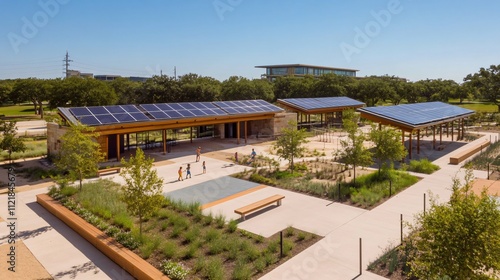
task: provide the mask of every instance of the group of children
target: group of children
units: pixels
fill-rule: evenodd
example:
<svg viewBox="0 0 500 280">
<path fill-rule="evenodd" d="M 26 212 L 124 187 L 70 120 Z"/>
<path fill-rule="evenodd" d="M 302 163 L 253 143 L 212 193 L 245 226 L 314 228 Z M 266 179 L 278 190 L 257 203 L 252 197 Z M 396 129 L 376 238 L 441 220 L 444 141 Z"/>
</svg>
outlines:
<svg viewBox="0 0 500 280">
<path fill-rule="evenodd" d="M 191 178 L 191 168 L 190 164 L 187 164 L 186 171 L 186 179 Z M 196 162 L 198 162 L 200 161 L 201 153 L 201 147 L 198 147 L 196 150 Z M 183 173 L 182 166 L 181 166 L 178 171 L 178 181 L 183 181 Z M 204 160 L 202 163 L 203 174 L 207 173 L 206 172 L 206 165 Z"/>
</svg>

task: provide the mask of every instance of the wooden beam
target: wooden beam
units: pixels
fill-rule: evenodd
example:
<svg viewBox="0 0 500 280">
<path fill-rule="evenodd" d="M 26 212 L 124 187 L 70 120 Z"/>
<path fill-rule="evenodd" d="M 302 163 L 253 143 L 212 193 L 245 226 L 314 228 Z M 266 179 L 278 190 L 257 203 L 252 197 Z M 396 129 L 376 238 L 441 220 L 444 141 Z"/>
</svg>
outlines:
<svg viewBox="0 0 500 280">
<path fill-rule="evenodd" d="M 420 130 L 417 130 L 417 154 L 420 154 Z"/>
</svg>

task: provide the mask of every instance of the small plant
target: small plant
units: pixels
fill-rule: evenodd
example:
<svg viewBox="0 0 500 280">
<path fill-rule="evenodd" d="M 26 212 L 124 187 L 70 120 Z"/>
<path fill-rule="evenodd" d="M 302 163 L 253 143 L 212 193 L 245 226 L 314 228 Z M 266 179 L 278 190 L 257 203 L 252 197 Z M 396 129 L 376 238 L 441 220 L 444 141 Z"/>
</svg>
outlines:
<svg viewBox="0 0 500 280">
<path fill-rule="evenodd" d="M 286 228 L 285 231 L 285 237 L 290 237 L 294 235 L 294 228 L 290 226 Z"/>
<path fill-rule="evenodd" d="M 284 239 L 283 244 L 283 254 L 284 256 L 288 256 L 293 248 L 294 247 L 294 243 L 291 241 L 287 239 Z"/>
<path fill-rule="evenodd" d="M 122 230 L 119 229 L 119 228 L 112 226 L 110 226 L 105 232 L 108 236 L 113 237 Z"/>
<path fill-rule="evenodd" d="M 218 228 L 220 229 L 224 227 L 225 223 L 225 218 L 222 214 L 218 214 L 215 218 L 215 220 L 217 227 Z"/>
<path fill-rule="evenodd" d="M 181 263 L 171 262 L 173 261 L 164 261 L 161 266 L 162 272 L 170 278 L 170 279 L 175 280 L 182 280 L 186 279 L 186 278 L 189 273 L 189 269 L 185 268 Z"/>
<path fill-rule="evenodd" d="M 203 276 L 208 279 L 223 279 L 224 277 L 224 270 L 222 262 L 219 258 L 213 258 L 206 263 L 206 266 L 203 271 Z"/>
<path fill-rule="evenodd" d="M 207 242 L 211 242 L 212 241 L 220 238 L 220 232 L 218 230 L 211 228 L 207 230 L 205 235 L 205 239 Z"/>
<path fill-rule="evenodd" d="M 196 226 L 195 226 L 191 228 L 191 229 L 184 233 L 184 241 L 187 245 L 187 243 L 191 243 L 195 241 L 199 238 L 200 232 L 200 228 Z"/>
<path fill-rule="evenodd" d="M 246 280 L 251 279 L 252 272 L 248 265 L 244 262 L 241 261 L 237 262 L 232 275 L 232 279 L 239 280 Z"/>
<path fill-rule="evenodd" d="M 305 232 L 299 232 L 297 236 L 297 241 L 301 241 L 306 240 L 307 235 L 306 234 Z"/>
<path fill-rule="evenodd" d="M 139 247 L 140 243 L 132 234 L 131 232 L 120 232 L 115 235 L 116 240 L 124 246 L 132 250 L 137 249 L 135 248 Z"/>
<path fill-rule="evenodd" d="M 228 232 L 232 233 L 236 231 L 238 224 L 239 223 L 235 220 L 230 220 L 228 224 Z"/>
<path fill-rule="evenodd" d="M 175 257 L 178 249 L 177 245 L 174 242 L 168 241 L 164 243 L 162 247 L 162 252 L 165 257 L 169 259 L 171 259 Z"/>
</svg>

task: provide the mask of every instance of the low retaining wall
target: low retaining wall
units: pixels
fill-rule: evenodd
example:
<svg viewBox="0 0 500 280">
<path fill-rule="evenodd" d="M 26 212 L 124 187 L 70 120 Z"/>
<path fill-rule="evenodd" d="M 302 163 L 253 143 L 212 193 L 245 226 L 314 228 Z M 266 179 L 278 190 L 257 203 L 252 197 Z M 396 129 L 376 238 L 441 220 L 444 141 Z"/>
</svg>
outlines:
<svg viewBox="0 0 500 280">
<path fill-rule="evenodd" d="M 41 194 L 37 196 L 37 202 L 43 207 L 83 237 L 104 254 L 137 279 L 159 279 L 170 280 L 167 276 L 133 252 L 122 245 L 112 238 L 108 237 L 105 233 L 87 222 L 83 219 L 46 194 Z"/>
<path fill-rule="evenodd" d="M 450 164 L 452 164 L 456 165 L 468 158 L 474 154 L 484 149 L 490 145 L 490 142 L 491 141 L 487 140 L 482 143 L 476 145 L 468 149 L 453 155 L 450 158 Z"/>
</svg>

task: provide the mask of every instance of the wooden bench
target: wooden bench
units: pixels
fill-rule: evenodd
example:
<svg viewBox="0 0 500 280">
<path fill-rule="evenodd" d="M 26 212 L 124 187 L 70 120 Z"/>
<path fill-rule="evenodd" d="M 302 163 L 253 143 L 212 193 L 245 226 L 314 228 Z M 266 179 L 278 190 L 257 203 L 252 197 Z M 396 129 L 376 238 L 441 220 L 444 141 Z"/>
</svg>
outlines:
<svg viewBox="0 0 500 280">
<path fill-rule="evenodd" d="M 474 146 L 468 149 L 458 153 L 450 157 L 450 164 L 458 165 L 461 162 L 478 152 L 490 145 L 490 142 L 491 141 L 487 140 L 480 144 L 477 144 Z"/>
<path fill-rule="evenodd" d="M 102 176 L 100 175 L 114 173 L 119 173 L 121 169 L 121 167 L 111 167 L 113 168 L 109 168 L 98 170 L 97 172 L 97 176 L 100 177 Z"/>
<path fill-rule="evenodd" d="M 245 221 L 245 215 L 249 213 L 257 210 L 274 203 L 276 202 L 278 207 L 279 206 L 281 205 L 281 200 L 285 198 L 285 196 L 281 195 L 274 195 L 272 196 L 264 199 L 248 205 L 234 210 L 234 212 L 241 215 L 241 219 Z"/>
</svg>

